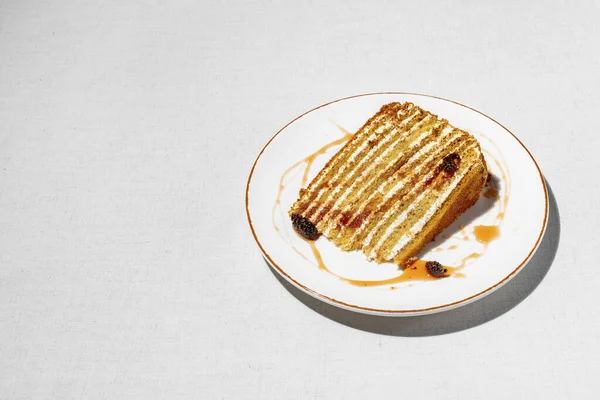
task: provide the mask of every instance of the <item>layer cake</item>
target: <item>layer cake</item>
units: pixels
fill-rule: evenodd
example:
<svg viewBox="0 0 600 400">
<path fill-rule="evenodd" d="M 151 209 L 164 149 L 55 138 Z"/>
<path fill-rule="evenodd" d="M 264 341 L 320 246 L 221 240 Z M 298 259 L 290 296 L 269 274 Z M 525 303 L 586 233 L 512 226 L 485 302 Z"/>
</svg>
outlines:
<svg viewBox="0 0 600 400">
<path fill-rule="evenodd" d="M 289 211 L 294 228 L 307 239 L 314 240 L 322 235 L 345 251 L 361 250 L 368 259 L 379 263 L 392 261 L 402 266 L 409 264 L 420 250 L 477 201 L 488 177 L 488 171 L 479 143 L 468 133 L 453 126 L 447 121 L 409 102 L 401 103 L 394 102 L 383 106 L 332 158 L 305 189 L 300 189 L 300 195 Z"/>
</svg>

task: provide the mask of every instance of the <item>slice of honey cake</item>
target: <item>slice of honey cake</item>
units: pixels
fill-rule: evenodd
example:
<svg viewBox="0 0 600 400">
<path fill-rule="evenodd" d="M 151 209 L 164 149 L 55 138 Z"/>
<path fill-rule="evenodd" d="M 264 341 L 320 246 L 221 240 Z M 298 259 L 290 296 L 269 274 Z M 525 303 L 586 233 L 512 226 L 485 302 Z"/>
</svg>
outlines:
<svg viewBox="0 0 600 400">
<path fill-rule="evenodd" d="M 332 158 L 305 189 L 301 189 L 300 196 L 288 212 L 297 232 L 309 240 L 315 240 L 321 234 L 345 251 L 360 250 L 370 259 L 380 263 L 391 261 L 404 267 L 429 242 L 476 202 L 486 183 L 488 171 L 479 143 L 473 136 L 409 102 L 403 104 L 395 102 L 383 106 Z"/>
</svg>

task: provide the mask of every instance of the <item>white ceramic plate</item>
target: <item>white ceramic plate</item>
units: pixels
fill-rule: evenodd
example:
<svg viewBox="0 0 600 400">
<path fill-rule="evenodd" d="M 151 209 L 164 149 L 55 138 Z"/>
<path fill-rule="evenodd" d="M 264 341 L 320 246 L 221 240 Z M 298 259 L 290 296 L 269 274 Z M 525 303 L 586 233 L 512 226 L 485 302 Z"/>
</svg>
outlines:
<svg viewBox="0 0 600 400">
<path fill-rule="evenodd" d="M 298 117 L 276 133 L 259 154 L 250 174 L 246 191 L 246 209 L 251 230 L 263 255 L 276 271 L 295 286 L 318 299 L 346 309 L 373 314 L 394 315 L 415 315 L 442 311 L 466 304 L 490 293 L 511 279 L 530 259 L 540 242 L 546 226 L 548 210 L 548 198 L 543 176 L 531 154 L 513 134 L 496 121 L 480 112 L 455 102 L 431 96 L 405 93 L 374 93 L 345 98 L 318 107 Z M 286 212 L 296 199 L 305 173 L 308 183 L 343 144 L 332 145 L 322 154 L 315 155 L 308 172 L 303 159 L 344 136 L 343 131 L 356 132 L 383 104 L 408 101 L 449 120 L 453 125 L 468 131 L 479 140 L 499 193 L 497 198 L 482 196 L 473 207 L 418 255 L 421 259 L 438 261 L 449 266 L 462 266 L 461 272 L 447 278 L 424 281 L 412 281 L 364 287 L 350 284 L 336 276 L 366 281 L 379 281 L 399 276 L 402 272 L 396 265 L 369 263 L 360 252 L 343 252 L 322 237 L 315 242 L 325 264 L 333 274 L 321 269 L 309 244 L 296 235 Z M 475 239 L 475 226 L 499 226 L 500 236 L 486 245 Z"/>
</svg>

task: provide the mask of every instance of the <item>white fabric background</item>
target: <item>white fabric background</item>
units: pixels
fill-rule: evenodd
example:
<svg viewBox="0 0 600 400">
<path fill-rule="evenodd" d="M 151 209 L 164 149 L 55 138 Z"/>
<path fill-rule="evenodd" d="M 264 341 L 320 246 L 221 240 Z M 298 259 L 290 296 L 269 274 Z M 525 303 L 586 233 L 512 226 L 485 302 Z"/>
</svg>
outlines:
<svg viewBox="0 0 600 400">
<path fill-rule="evenodd" d="M 352 398 L 505 399 L 517 398 L 592 399 L 599 393 L 600 273 L 597 259 L 600 194 L 598 179 L 600 71 L 600 4 L 596 1 L 493 1 L 268 2 L 2 0 L 0 4 L 0 399 L 344 399 Z M 260 256 L 246 223 L 244 193 L 249 170 L 260 149 L 278 129 L 305 110 L 341 97 L 368 92 L 397 90 L 434 94 L 470 105 L 500 121 L 522 139 L 537 159 L 552 189 L 549 232 L 532 263 L 506 286 L 489 297 L 461 309 L 432 316 L 401 319 L 365 317 L 322 304 L 279 282 Z"/>
</svg>

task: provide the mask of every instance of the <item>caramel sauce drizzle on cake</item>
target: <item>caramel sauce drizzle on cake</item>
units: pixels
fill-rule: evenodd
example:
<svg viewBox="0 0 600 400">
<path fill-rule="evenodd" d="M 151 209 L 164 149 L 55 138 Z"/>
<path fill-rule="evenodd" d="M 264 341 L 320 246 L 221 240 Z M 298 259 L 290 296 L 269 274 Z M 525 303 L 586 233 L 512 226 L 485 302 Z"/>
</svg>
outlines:
<svg viewBox="0 0 600 400">
<path fill-rule="evenodd" d="M 386 104 L 341 148 L 302 192 L 289 211 L 294 229 L 307 240 L 314 240 L 322 235 L 345 251 L 361 250 L 368 259 L 381 263 L 390 261 L 407 267 L 422 248 L 476 202 L 488 178 L 488 170 L 479 144 L 473 136 L 409 102 Z"/>
</svg>

